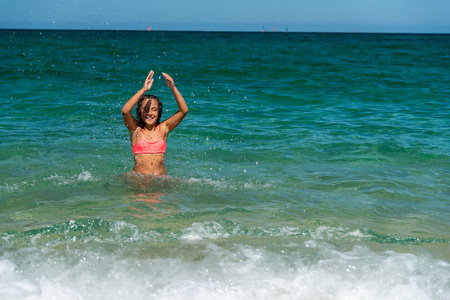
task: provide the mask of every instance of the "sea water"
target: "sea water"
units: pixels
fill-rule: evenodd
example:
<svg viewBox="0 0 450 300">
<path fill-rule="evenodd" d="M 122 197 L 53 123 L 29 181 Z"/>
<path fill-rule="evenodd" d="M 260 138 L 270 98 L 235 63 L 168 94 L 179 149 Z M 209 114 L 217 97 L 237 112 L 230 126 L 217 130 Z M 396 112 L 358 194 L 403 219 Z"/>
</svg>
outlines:
<svg viewBox="0 0 450 300">
<path fill-rule="evenodd" d="M 26 31 L 0 30 L 0 74 L 2 83 L 0 129 L 0 299 L 448 299 L 450 295 L 449 175 L 450 167 L 450 35 L 167 32 L 63 31 Z M 175 101 L 160 72 L 170 73 L 189 106 L 189 114 L 169 136 L 166 162 L 169 178 L 149 179 L 129 175 L 134 162 L 128 132 L 121 119 L 121 107 L 141 86 L 150 69 L 155 71 L 155 82 L 150 92 L 159 96 L 164 105 L 162 120 L 178 110 Z"/>
</svg>

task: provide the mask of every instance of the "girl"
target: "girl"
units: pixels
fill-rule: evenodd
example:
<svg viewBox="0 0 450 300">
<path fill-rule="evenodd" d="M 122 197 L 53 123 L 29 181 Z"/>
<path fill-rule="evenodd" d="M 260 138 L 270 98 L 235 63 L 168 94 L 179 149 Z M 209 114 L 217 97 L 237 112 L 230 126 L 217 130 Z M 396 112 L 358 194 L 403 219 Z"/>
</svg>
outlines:
<svg viewBox="0 0 450 300">
<path fill-rule="evenodd" d="M 152 88 L 154 71 L 152 69 L 146 79 L 143 88 L 134 95 L 122 108 L 122 114 L 124 122 L 130 133 L 130 135 L 134 157 L 134 166 L 133 171 L 140 174 L 159 176 L 166 176 L 165 158 L 166 144 L 169 133 L 181 122 L 188 112 L 188 108 L 186 103 L 182 96 L 175 86 L 173 79 L 167 73 L 162 73 L 165 79 L 166 84 L 171 90 L 174 96 L 178 106 L 178 111 L 168 119 L 160 122 L 162 111 L 162 104 L 156 95 L 143 95 Z M 136 103 L 136 120 L 132 114 L 132 110 Z"/>
</svg>

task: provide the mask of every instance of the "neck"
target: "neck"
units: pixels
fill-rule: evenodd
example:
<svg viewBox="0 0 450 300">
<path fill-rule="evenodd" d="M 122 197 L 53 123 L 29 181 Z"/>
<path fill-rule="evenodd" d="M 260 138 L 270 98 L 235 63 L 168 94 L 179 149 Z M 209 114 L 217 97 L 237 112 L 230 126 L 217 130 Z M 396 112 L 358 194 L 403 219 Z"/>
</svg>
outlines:
<svg viewBox="0 0 450 300">
<path fill-rule="evenodd" d="M 157 127 L 157 125 L 148 125 L 146 124 L 144 128 L 150 131 L 151 131 Z"/>
</svg>

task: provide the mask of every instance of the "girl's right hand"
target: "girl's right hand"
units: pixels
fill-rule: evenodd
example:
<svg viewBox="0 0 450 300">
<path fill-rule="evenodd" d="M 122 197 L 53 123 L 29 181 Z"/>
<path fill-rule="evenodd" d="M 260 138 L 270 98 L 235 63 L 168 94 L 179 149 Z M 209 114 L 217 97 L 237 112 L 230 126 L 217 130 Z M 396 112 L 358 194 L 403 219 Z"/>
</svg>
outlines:
<svg viewBox="0 0 450 300">
<path fill-rule="evenodd" d="M 153 82 L 153 78 L 152 78 L 154 74 L 154 72 L 155 71 L 151 70 L 144 83 L 144 84 L 143 88 L 145 92 L 149 91 L 151 89 Z"/>
</svg>

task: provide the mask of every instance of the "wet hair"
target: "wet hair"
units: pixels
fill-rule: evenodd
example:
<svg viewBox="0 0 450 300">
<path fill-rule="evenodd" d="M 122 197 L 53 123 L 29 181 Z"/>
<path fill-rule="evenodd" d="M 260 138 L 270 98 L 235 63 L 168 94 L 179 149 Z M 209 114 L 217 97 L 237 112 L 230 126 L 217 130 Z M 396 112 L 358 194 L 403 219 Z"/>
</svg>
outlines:
<svg viewBox="0 0 450 300">
<path fill-rule="evenodd" d="M 140 127 L 144 129 L 145 125 L 144 121 L 141 116 L 141 112 L 142 106 L 143 101 L 148 99 L 149 100 L 156 100 L 158 104 L 158 118 L 156 121 L 156 125 L 159 125 L 162 114 L 162 103 L 157 96 L 153 95 L 143 95 L 139 100 L 136 107 L 136 118 Z"/>
</svg>

